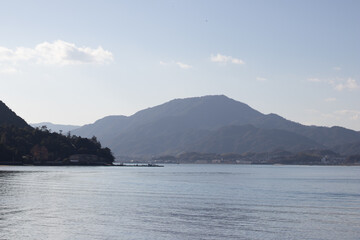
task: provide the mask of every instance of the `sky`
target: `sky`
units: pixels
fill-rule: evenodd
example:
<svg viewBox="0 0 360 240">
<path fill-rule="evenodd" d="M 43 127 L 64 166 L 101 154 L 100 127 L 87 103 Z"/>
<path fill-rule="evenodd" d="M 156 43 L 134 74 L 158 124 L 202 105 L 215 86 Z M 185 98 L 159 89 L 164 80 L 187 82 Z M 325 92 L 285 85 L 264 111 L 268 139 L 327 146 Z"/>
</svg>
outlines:
<svg viewBox="0 0 360 240">
<path fill-rule="evenodd" d="M 329 126 L 341 126 L 360 131 L 360 1 L 355 0 L 279 1 L 275 0 L 221 1 L 202 0 L 156 1 L 66 1 L 34 1 L 2 0 L 0 10 L 0 99 L 29 123 L 47 122 L 78 125 L 88 124 L 109 115 L 131 115 L 142 109 L 158 105 L 176 98 L 182 98 L 222 94 L 244 103 L 265 114 L 275 113 L 293 121 L 308 125 Z"/>
</svg>

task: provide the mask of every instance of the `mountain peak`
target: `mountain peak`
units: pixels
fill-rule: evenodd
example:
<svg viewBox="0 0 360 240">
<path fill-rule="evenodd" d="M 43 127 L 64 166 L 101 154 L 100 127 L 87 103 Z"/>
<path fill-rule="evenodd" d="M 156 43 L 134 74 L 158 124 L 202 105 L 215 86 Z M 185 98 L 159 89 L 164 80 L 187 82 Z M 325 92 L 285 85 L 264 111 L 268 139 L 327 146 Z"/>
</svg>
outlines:
<svg viewBox="0 0 360 240">
<path fill-rule="evenodd" d="M 166 104 L 172 102 L 185 102 L 183 101 L 192 102 L 199 102 L 216 101 L 232 101 L 239 102 L 232 99 L 230 98 L 225 95 L 206 95 L 202 96 L 185 98 L 177 98 L 163 104 Z"/>
<path fill-rule="evenodd" d="M 209 95 L 205 96 L 180 99 L 175 99 L 160 105 L 139 111 L 129 118 L 134 120 L 137 124 L 140 123 L 150 122 L 172 117 L 183 118 L 183 121 L 191 121 L 204 128 L 213 128 L 222 125 L 226 122 L 229 124 L 236 121 L 236 124 L 247 124 L 252 120 L 263 116 L 263 114 L 253 109 L 244 103 L 236 101 L 223 95 Z"/>
</svg>

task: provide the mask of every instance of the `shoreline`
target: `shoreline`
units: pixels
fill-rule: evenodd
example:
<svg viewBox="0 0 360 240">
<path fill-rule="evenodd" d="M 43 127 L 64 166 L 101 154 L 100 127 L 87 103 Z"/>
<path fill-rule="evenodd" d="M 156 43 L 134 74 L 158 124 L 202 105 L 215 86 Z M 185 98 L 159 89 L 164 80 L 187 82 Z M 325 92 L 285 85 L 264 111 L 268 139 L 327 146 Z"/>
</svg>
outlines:
<svg viewBox="0 0 360 240">
<path fill-rule="evenodd" d="M 360 164 L 283 164 L 275 163 L 277 164 L 257 163 L 240 164 L 226 163 L 170 163 L 150 164 L 146 163 L 130 164 L 122 163 L 124 164 L 118 164 L 96 165 L 78 165 L 74 164 L 64 165 L 54 165 L 48 164 L 50 165 L 43 164 L 45 165 L 27 164 L 0 164 L 0 167 L 22 166 L 27 166 L 32 167 L 36 166 L 43 167 L 41 166 L 48 167 L 67 167 L 71 166 L 82 167 L 164 167 L 164 164 L 173 165 L 248 165 L 279 166 L 325 166 L 329 167 L 340 166 L 345 166 L 350 167 L 354 166 L 359 168 Z"/>
</svg>

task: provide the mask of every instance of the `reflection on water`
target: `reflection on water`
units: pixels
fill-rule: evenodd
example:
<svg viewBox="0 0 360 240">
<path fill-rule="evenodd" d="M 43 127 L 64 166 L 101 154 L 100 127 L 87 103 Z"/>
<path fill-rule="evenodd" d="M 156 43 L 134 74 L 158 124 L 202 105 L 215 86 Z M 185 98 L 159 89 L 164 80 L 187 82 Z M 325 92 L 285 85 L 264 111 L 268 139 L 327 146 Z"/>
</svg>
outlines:
<svg viewBox="0 0 360 240">
<path fill-rule="evenodd" d="M 0 239 L 335 239 L 360 239 L 360 167 L 263 166 L 219 165 L 167 165 L 163 168 L 90 167 L 0 167 Z"/>
</svg>

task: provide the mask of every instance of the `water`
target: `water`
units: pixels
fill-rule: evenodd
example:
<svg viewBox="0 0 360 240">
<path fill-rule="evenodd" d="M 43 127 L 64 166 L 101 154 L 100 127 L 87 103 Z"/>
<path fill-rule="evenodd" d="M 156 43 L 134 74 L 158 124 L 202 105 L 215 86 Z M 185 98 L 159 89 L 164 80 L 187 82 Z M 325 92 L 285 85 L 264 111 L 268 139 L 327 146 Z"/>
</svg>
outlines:
<svg viewBox="0 0 360 240">
<path fill-rule="evenodd" d="M 211 165 L 167 165 L 163 168 L 107 167 L 15 167 L 4 166 L 0 167 L 0 239 L 173 239 L 311 239 L 317 240 L 360 239 L 360 167 L 279 166 Z"/>
</svg>

